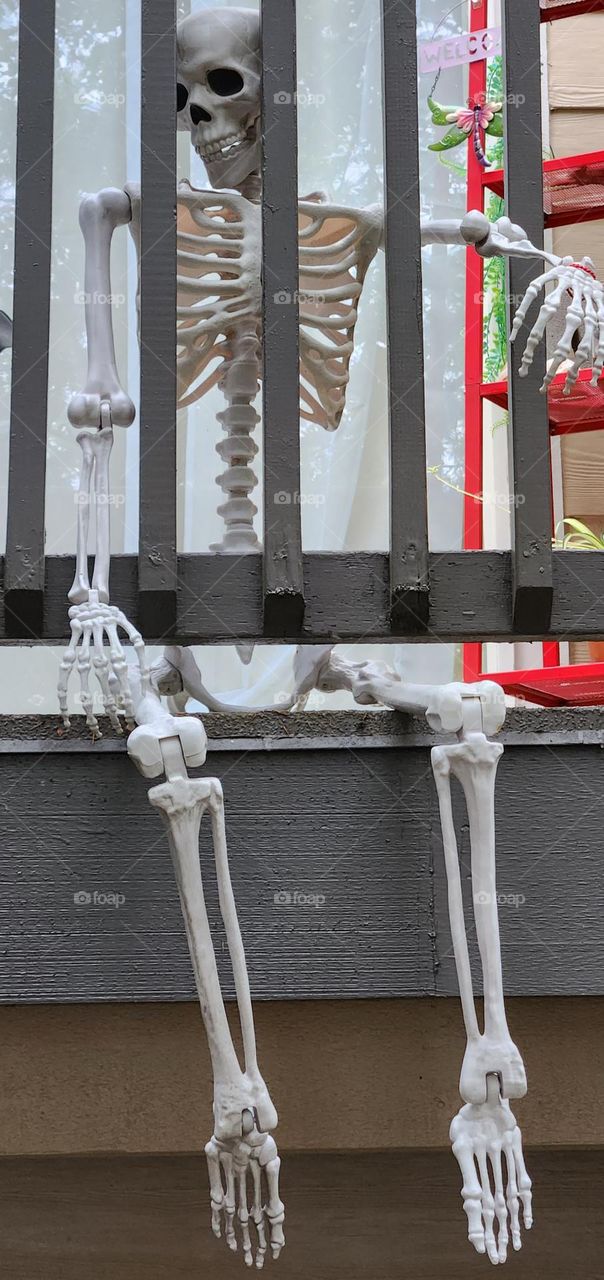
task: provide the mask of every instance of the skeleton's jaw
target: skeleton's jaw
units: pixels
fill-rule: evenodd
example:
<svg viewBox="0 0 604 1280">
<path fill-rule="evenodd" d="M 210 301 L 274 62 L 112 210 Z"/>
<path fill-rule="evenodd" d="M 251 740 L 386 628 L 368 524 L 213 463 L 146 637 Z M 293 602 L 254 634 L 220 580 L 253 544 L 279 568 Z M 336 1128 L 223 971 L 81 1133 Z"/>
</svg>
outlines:
<svg viewBox="0 0 604 1280">
<path fill-rule="evenodd" d="M 211 186 L 216 190 L 239 189 L 251 175 L 260 175 L 261 147 L 259 132 L 259 119 L 247 130 L 212 140 L 203 139 L 195 143 L 195 151 L 205 165 Z"/>
</svg>

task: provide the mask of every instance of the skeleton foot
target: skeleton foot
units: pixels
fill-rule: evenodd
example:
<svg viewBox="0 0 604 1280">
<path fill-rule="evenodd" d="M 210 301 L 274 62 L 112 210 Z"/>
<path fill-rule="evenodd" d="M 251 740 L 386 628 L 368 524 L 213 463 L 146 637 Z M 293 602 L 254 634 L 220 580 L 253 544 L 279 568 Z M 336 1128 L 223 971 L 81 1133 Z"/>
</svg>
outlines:
<svg viewBox="0 0 604 1280">
<path fill-rule="evenodd" d="M 247 1266 L 263 1267 L 269 1242 L 273 1258 L 277 1260 L 285 1243 L 283 1228 L 284 1207 L 279 1195 L 278 1185 L 280 1161 L 274 1138 L 257 1130 L 251 1111 L 244 1110 L 242 1124 L 243 1136 L 230 1141 L 220 1140 L 214 1135 L 205 1147 L 210 1185 L 212 1231 L 218 1239 L 223 1235 L 232 1252 L 238 1249 L 236 1222 L 238 1225 L 244 1259 Z M 252 1205 L 249 1209 L 250 1192 Z"/>
<path fill-rule="evenodd" d="M 465 1104 L 452 1122 L 450 1132 L 453 1152 L 459 1164 L 463 1179 L 462 1193 L 464 1207 L 468 1220 L 468 1238 L 478 1253 L 486 1253 L 493 1264 L 506 1262 L 510 1227 L 513 1247 L 517 1251 L 521 1246 L 519 1210 L 521 1202 L 525 1228 L 532 1227 L 531 1181 L 524 1162 L 521 1133 L 507 1101 L 500 1096 L 498 1078 L 494 1075 L 488 1075 L 487 1102 L 480 1104 Z M 504 1190 L 502 1153 L 507 1167 L 507 1183 Z"/>
</svg>

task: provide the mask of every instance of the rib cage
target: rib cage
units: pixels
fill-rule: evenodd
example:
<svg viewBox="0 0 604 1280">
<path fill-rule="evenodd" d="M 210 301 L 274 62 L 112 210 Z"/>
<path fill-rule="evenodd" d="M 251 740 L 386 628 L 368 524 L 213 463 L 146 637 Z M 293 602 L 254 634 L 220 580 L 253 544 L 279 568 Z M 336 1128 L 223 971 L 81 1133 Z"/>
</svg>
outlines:
<svg viewBox="0 0 604 1280">
<path fill-rule="evenodd" d="M 261 318 L 261 208 L 234 192 L 197 192 L 184 182 L 178 187 L 177 292 L 178 404 L 181 409 L 198 401 L 222 377 L 222 364 L 229 355 L 229 338 L 242 321 Z M 344 409 L 358 304 L 366 272 L 380 242 L 382 219 L 378 209 L 356 211 L 328 204 L 320 195 L 299 202 L 300 405 L 301 417 L 332 431 L 338 427 Z M 284 296 L 284 306 L 292 301 Z"/>
</svg>

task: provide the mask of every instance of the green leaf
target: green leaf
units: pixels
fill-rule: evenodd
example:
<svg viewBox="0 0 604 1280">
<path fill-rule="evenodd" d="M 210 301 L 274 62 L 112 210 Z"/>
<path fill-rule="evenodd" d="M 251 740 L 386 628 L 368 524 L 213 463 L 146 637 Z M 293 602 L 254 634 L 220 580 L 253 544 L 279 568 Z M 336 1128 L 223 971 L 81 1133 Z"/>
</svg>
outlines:
<svg viewBox="0 0 604 1280">
<path fill-rule="evenodd" d="M 495 137 L 503 137 L 503 119 L 501 113 L 495 114 L 486 129 L 486 133 Z"/>
<path fill-rule="evenodd" d="M 603 539 L 581 521 L 574 518 L 565 518 L 562 522 L 562 526 L 566 525 L 570 527 L 574 532 L 564 536 L 564 544 L 568 546 L 585 549 L 603 549 Z"/>
<path fill-rule="evenodd" d="M 453 106 L 444 106 L 438 103 L 431 98 L 428 98 L 428 105 L 432 113 L 432 122 L 439 125 L 444 125 L 450 123 L 446 117 L 453 112 L 459 109 Z"/>
<path fill-rule="evenodd" d="M 435 151 L 441 151 L 448 150 L 459 145 L 468 140 L 468 134 L 454 125 L 445 136 L 437 143 L 430 144 L 428 149 Z"/>
</svg>

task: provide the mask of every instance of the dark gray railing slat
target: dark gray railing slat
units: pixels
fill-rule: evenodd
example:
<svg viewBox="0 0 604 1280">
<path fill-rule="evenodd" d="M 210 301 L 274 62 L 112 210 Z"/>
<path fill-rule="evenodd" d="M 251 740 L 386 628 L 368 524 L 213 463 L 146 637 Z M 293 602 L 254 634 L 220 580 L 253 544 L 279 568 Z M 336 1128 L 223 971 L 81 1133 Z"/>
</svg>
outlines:
<svg viewBox="0 0 604 1280">
<path fill-rule="evenodd" d="M 139 572 L 139 620 L 143 630 L 168 635 L 175 624 L 177 595 L 176 402 L 176 56 L 174 0 L 142 0 L 141 204 L 141 364 Z"/>
<path fill-rule="evenodd" d="M 262 0 L 263 108 L 262 112 L 263 352 L 264 514 L 263 581 L 265 634 L 272 636 L 297 634 L 303 625 L 304 611 L 300 494 L 299 354 L 298 277 L 296 4 L 294 0 Z"/>
<path fill-rule="evenodd" d="M 429 619 L 428 539 L 424 383 L 418 133 L 416 3 L 405 0 L 382 0 L 383 92 L 385 194 L 385 226 L 389 384 L 390 488 L 390 556 L 391 620 L 393 631 L 423 631 Z"/>
<path fill-rule="evenodd" d="M 518 633 L 547 631 L 553 601 L 552 536 L 552 502 L 547 398 L 539 393 L 546 369 L 545 344 L 538 346 L 528 376 L 520 379 L 521 334 L 508 354 L 510 467 L 514 499 L 512 506 L 512 564 L 513 626 Z M 504 115 L 506 210 L 511 219 L 524 227 L 530 240 L 540 249 L 544 243 L 540 55 L 540 8 L 523 0 L 505 0 L 503 11 L 505 66 Z M 540 265 L 534 260 L 508 259 L 507 286 L 511 316 Z"/>
<path fill-rule="evenodd" d="M 15 229 L 13 317 L 13 342 L 5 593 L 7 631 L 13 636 L 30 638 L 42 634 L 45 570 L 44 558 L 49 318 L 50 306 L 54 87 L 55 0 L 20 0 Z"/>
</svg>

